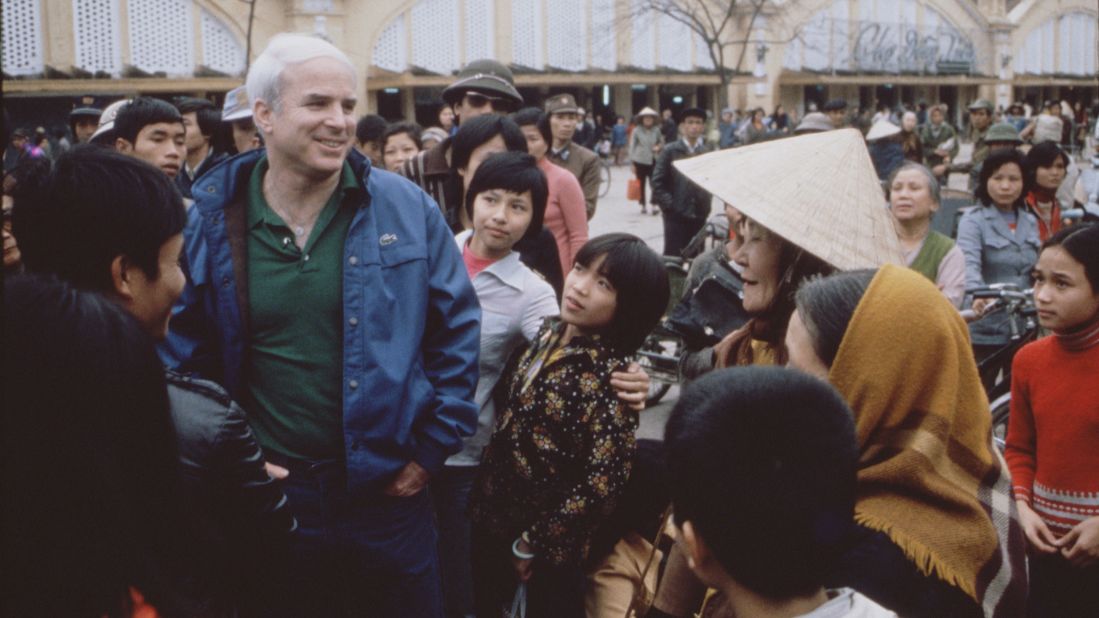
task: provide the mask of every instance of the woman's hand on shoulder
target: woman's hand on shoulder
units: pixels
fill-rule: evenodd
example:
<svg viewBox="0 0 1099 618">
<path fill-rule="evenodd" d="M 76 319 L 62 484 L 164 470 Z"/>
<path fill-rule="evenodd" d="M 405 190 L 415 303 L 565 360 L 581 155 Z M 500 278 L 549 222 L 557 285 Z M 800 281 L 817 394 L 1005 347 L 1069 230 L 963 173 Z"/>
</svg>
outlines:
<svg viewBox="0 0 1099 618">
<path fill-rule="evenodd" d="M 610 383 L 611 387 L 615 389 L 616 395 L 629 409 L 639 412 L 644 411 L 651 380 L 649 376 L 637 362 L 631 362 L 625 371 L 612 371 Z"/>
</svg>

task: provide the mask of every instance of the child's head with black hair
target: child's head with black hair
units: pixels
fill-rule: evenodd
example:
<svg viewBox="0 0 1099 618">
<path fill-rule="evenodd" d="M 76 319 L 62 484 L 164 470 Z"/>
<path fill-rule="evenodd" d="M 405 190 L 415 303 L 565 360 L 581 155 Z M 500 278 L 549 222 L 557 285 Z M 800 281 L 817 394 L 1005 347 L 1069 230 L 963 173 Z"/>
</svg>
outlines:
<svg viewBox="0 0 1099 618">
<path fill-rule="evenodd" d="M 857 447 L 851 411 L 838 393 L 828 384 L 797 371 L 773 367 L 741 367 L 712 372 L 685 388 L 666 425 L 665 440 L 675 518 L 696 574 L 713 587 L 726 588 L 731 581 L 769 600 L 786 600 L 817 594 L 844 546 L 852 526 L 856 491 Z"/>
<path fill-rule="evenodd" d="M 484 158 L 493 153 L 506 151 L 519 152 L 526 152 L 525 139 L 515 122 L 505 116 L 494 114 L 485 114 L 462 123 L 450 141 L 452 170 L 465 177 L 468 185 L 470 175 L 475 174 L 476 168 Z"/>
<path fill-rule="evenodd" d="M 407 122 L 398 122 L 387 126 L 380 139 L 383 167 L 389 171 L 398 172 L 406 161 L 419 153 L 422 148 L 421 135 L 421 127 L 415 123 Z"/>
<path fill-rule="evenodd" d="M 592 238 L 578 251 L 573 268 L 566 274 L 560 318 L 584 334 L 598 334 L 620 353 L 634 354 L 663 315 L 668 303 L 670 286 L 663 260 L 638 237 L 623 233 L 613 233 Z"/>
<path fill-rule="evenodd" d="M 548 196 L 547 182 L 535 159 L 528 154 L 519 152 L 503 152 L 489 155 L 477 168 L 465 197 L 465 210 L 472 223 L 476 244 L 494 248 L 501 255 L 506 255 L 514 244 L 524 239 L 533 239 L 541 233 Z"/>
<path fill-rule="evenodd" d="M 1089 223 L 1063 228 L 1044 242 L 1038 260 L 1031 273 L 1034 284 L 1034 298 L 1041 326 L 1056 332 L 1066 333 L 1082 331 L 1099 321 L 1099 224 Z"/>
<path fill-rule="evenodd" d="M 372 164 L 376 166 L 382 166 L 381 138 L 388 125 L 387 121 L 379 115 L 373 114 L 367 114 L 360 118 L 356 126 L 356 141 L 358 149 L 371 160 Z"/>
<path fill-rule="evenodd" d="M 186 214 L 180 194 L 169 179 L 146 162 L 103 148 L 83 144 L 62 155 L 51 165 L 46 161 L 20 180 L 14 195 L 14 228 L 27 270 L 56 275 L 80 288 L 101 292 L 116 298 L 146 325 L 152 335 L 163 337 L 171 306 L 185 283 L 179 264 Z"/>
</svg>

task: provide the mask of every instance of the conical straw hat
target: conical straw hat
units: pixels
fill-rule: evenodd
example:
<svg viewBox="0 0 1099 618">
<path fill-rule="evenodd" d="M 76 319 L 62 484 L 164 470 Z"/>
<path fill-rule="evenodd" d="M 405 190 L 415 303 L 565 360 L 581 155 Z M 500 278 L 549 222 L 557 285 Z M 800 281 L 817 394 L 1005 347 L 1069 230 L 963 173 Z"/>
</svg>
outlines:
<svg viewBox="0 0 1099 618">
<path fill-rule="evenodd" d="M 902 133 L 902 128 L 885 119 L 880 119 L 874 123 L 866 135 L 866 141 L 872 141 Z"/>
<path fill-rule="evenodd" d="M 677 169 L 691 180 L 768 229 L 840 270 L 876 268 L 886 263 L 904 264 L 893 223 L 885 205 L 886 201 L 860 131 L 849 128 L 770 141 L 679 160 L 674 163 Z"/>
</svg>

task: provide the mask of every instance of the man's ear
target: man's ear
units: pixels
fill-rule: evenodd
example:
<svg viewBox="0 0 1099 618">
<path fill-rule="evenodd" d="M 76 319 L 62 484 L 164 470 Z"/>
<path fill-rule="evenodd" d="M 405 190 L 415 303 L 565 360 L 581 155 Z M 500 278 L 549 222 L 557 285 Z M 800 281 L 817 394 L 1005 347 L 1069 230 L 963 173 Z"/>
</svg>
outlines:
<svg viewBox="0 0 1099 618">
<path fill-rule="evenodd" d="M 114 143 L 115 150 L 124 154 L 128 154 L 132 153 L 134 148 L 132 143 L 125 139 L 120 137 L 116 138 L 115 145 Z"/>
<path fill-rule="evenodd" d="M 272 127 L 274 109 L 263 99 L 257 99 L 253 105 L 253 122 L 261 134 L 269 134 Z"/>
<path fill-rule="evenodd" d="M 123 299 L 128 302 L 133 300 L 133 293 L 131 288 L 132 270 L 133 266 L 125 255 L 120 254 L 113 259 L 111 263 L 111 273 L 112 285 L 114 293 Z"/>
</svg>

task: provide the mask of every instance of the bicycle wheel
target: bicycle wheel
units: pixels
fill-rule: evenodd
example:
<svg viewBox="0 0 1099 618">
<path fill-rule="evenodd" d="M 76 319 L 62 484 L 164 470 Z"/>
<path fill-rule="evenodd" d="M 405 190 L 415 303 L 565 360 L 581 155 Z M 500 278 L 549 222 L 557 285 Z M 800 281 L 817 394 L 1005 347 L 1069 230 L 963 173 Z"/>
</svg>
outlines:
<svg viewBox="0 0 1099 618">
<path fill-rule="evenodd" d="M 611 184 L 611 171 L 610 164 L 605 160 L 601 160 L 600 179 L 600 183 L 598 195 L 600 197 L 605 197 L 609 192 Z"/>
<path fill-rule="evenodd" d="M 997 448 L 1002 454 L 1006 445 L 1006 436 L 1009 419 L 1011 394 L 1006 393 L 998 398 L 990 405 L 990 409 L 992 418 L 992 433 L 993 441 Z"/>
</svg>

